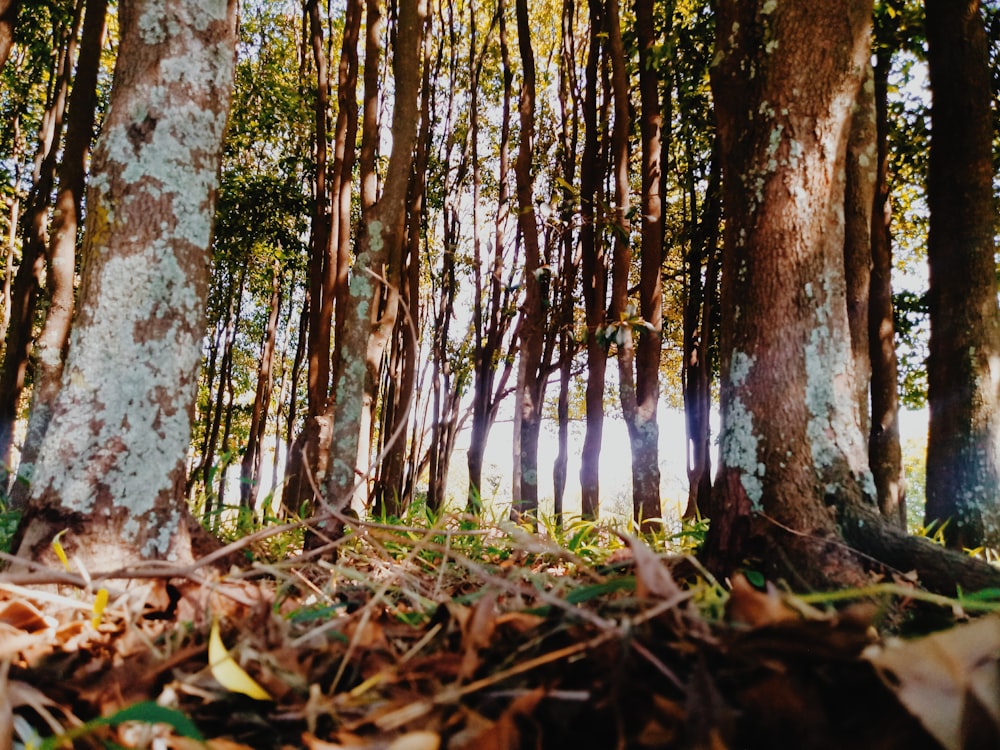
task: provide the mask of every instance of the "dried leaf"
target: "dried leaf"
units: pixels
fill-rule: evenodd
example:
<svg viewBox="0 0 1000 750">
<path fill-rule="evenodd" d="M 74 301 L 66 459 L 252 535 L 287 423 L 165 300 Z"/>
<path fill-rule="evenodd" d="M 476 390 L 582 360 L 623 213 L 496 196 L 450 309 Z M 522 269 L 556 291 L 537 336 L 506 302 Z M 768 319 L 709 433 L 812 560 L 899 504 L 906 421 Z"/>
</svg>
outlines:
<svg viewBox="0 0 1000 750">
<path fill-rule="evenodd" d="M 271 700 L 270 695 L 240 667 L 230 655 L 223 644 L 219 630 L 218 620 L 214 619 L 210 633 L 208 655 L 210 668 L 213 676 L 219 683 L 229 691 L 244 694 L 256 700 Z"/>
<path fill-rule="evenodd" d="M 683 593 L 658 555 L 642 541 L 636 537 L 629 535 L 625 537 L 632 551 L 636 566 L 636 594 L 640 597 L 656 598 L 666 600 L 670 600 L 676 597 L 680 597 Z"/>
<path fill-rule="evenodd" d="M 0 623 L 6 623 L 20 630 L 31 632 L 42 630 L 52 625 L 55 621 L 47 620 L 40 610 L 33 605 L 22 600 L 17 599 L 0 603 Z"/>
<path fill-rule="evenodd" d="M 866 656 L 887 686 L 894 691 L 900 701 L 947 750 L 958 750 L 964 747 L 1000 746 L 1000 616 L 994 615 L 916 640 L 892 644 Z"/>
<path fill-rule="evenodd" d="M 726 608 L 727 616 L 730 622 L 759 627 L 785 621 L 801 619 L 799 613 L 787 604 L 778 590 L 768 581 L 766 593 L 756 590 L 743 574 L 737 574 L 732 577 L 730 595 Z"/>
</svg>

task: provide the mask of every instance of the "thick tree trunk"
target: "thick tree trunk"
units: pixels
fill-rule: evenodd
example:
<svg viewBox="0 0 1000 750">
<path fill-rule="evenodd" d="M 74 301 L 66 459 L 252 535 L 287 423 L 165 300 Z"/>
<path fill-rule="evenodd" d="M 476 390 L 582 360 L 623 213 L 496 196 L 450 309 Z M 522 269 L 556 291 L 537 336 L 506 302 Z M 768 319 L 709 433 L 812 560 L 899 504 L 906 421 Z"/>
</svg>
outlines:
<svg viewBox="0 0 1000 750">
<path fill-rule="evenodd" d="M 882 563 L 898 570 L 916 569 L 923 585 L 945 593 L 1000 584 L 1000 572 L 989 565 L 908 537 L 880 518 L 859 422 L 849 330 L 843 260 L 845 163 L 852 111 L 869 54 L 870 2 L 826 0 L 808 5 L 727 0 L 719 5 L 716 67 L 712 76 L 722 145 L 727 248 L 723 276 L 722 375 L 720 464 L 705 551 L 708 564 L 721 574 L 748 563 L 800 586 L 855 585 L 866 581 L 866 567 Z M 795 109 L 780 106 L 788 93 L 797 91 Z"/>
<path fill-rule="evenodd" d="M 899 418 L 898 375 L 892 295 L 891 209 L 888 176 L 888 78 L 891 62 L 891 52 L 880 48 L 877 52 L 874 73 L 877 141 L 877 175 L 872 216 L 871 251 L 872 261 L 869 300 L 869 338 L 871 369 L 871 430 L 869 436 L 869 460 L 877 490 L 879 507 L 884 519 L 902 529 L 906 529 L 905 493 L 905 478 L 900 441 Z"/>
<path fill-rule="evenodd" d="M 74 306 L 77 230 L 83 203 L 87 162 L 94 133 L 95 113 L 97 104 L 96 91 L 108 0 L 88 0 L 75 76 L 69 103 L 69 116 L 59 173 L 59 185 L 50 230 L 46 275 L 49 303 L 45 321 L 35 344 L 36 363 L 30 415 L 17 475 L 26 481 L 15 484 L 11 494 L 12 504 L 19 507 L 27 501 L 28 485 L 39 448 L 47 430 L 53 406 L 59 391 Z"/>
<path fill-rule="evenodd" d="M 721 390 L 722 427 L 719 468 L 705 553 L 716 571 L 748 561 L 788 561 L 781 574 L 795 573 L 800 584 L 858 583 L 863 580 L 860 562 L 840 541 L 832 507 L 875 504 L 874 490 L 859 422 L 844 276 L 844 202 L 846 154 L 852 111 L 867 63 L 871 1 L 826 0 L 809 4 L 723 1 L 717 15 L 717 56 L 712 78 L 723 161 L 726 248 L 722 285 Z M 767 546 L 778 541 L 786 555 L 778 556 Z M 795 105 L 783 106 L 793 91 Z"/>
<path fill-rule="evenodd" d="M 1000 332 L 994 235 L 996 215 L 993 191 L 992 124 L 989 96 L 990 73 L 980 0 L 926 0 L 928 57 L 932 94 L 932 134 L 928 180 L 930 227 L 928 240 L 930 336 L 928 368 L 930 422 L 928 446 L 926 523 L 945 523 L 945 537 L 949 545 L 958 548 L 1000 543 L 1000 457 L 998 451 Z"/>
<path fill-rule="evenodd" d="M 237 4 L 231 0 L 125 0 L 119 4 L 120 46 L 110 104 L 91 170 L 80 302 L 63 384 L 37 465 L 17 554 L 36 560 L 55 560 L 50 544 L 55 533 L 69 529 L 62 545 L 89 571 L 128 565 L 143 559 L 183 560 L 191 556 L 190 518 L 184 499 L 185 470 L 204 327 L 213 207 L 234 70 Z"/>
</svg>

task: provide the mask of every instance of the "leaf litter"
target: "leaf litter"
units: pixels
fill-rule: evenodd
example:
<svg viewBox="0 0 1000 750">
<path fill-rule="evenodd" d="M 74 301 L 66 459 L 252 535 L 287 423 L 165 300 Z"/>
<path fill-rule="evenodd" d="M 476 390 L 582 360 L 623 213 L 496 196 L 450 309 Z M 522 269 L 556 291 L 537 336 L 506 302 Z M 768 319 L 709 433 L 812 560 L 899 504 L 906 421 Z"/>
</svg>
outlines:
<svg viewBox="0 0 1000 750">
<path fill-rule="evenodd" d="M 794 596 L 770 582 L 755 587 L 742 574 L 719 584 L 690 555 L 667 551 L 663 542 L 586 527 L 592 546 L 512 525 L 476 528 L 457 515 L 428 528 L 350 521 L 351 533 L 331 547 L 269 562 L 266 552 L 220 576 L 194 568 L 68 579 L 64 572 L 36 570 L 26 577 L 0 573 L 0 748 L 125 747 L 230 750 L 249 748 L 376 748 L 388 750 L 547 748 L 938 748 L 1000 747 L 1000 612 L 971 618 L 972 610 L 997 610 L 996 597 L 959 601 L 927 596 L 909 579 L 877 583 L 856 594 Z M 886 634 L 927 611 L 942 612 L 946 630 L 905 638 Z"/>
</svg>

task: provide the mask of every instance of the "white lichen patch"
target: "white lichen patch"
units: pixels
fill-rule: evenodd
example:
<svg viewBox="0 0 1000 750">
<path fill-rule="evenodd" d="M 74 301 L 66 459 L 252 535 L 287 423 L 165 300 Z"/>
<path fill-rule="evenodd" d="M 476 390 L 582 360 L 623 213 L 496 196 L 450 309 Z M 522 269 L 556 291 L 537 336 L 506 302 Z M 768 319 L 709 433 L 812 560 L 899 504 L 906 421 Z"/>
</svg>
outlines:
<svg viewBox="0 0 1000 750">
<path fill-rule="evenodd" d="M 823 281 L 823 293 L 815 308 L 815 322 L 804 350 L 806 377 L 805 399 L 808 416 L 806 434 L 813 465 L 819 479 L 827 476 L 829 469 L 836 469 L 847 463 L 853 476 L 861 480 L 865 492 L 874 497 L 874 481 L 867 464 L 862 435 L 852 408 L 854 403 L 850 345 L 847 336 L 834 335 L 832 306 L 835 297 L 829 279 Z M 807 296 L 811 296 L 812 290 L 807 281 Z"/>
<path fill-rule="evenodd" d="M 743 385 L 755 361 L 755 358 L 743 352 L 737 351 L 732 354 L 730 369 L 730 383 L 736 387 Z"/>
<path fill-rule="evenodd" d="M 762 6 L 760 11 L 762 15 L 770 15 L 776 10 L 777 6 L 777 0 L 766 0 Z"/>
<path fill-rule="evenodd" d="M 723 419 L 723 427 L 720 443 L 720 453 L 722 461 L 725 466 L 740 472 L 741 485 L 755 510 L 762 509 L 763 485 L 763 478 L 765 474 L 765 464 L 758 459 L 758 447 L 759 440 L 755 432 L 752 417 L 740 398 L 734 397 L 730 402 Z"/>
</svg>

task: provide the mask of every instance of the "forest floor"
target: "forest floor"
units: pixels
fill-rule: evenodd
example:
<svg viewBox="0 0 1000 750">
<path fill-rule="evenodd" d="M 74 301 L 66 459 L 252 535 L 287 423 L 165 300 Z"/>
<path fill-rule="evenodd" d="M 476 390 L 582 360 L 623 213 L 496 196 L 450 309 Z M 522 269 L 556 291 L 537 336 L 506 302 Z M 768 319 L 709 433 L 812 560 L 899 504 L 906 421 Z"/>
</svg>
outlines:
<svg viewBox="0 0 1000 750">
<path fill-rule="evenodd" d="M 35 587 L 0 574 L 0 748 L 114 747 L 191 748 L 384 748 L 395 750 L 546 748 L 939 748 L 996 748 L 1000 740 L 1000 591 L 954 601 L 931 595 L 904 578 L 876 581 L 864 590 L 794 596 L 750 573 L 727 582 L 714 581 L 683 548 L 684 537 L 639 539 L 583 522 L 551 534 L 514 526 L 483 527 L 456 516 L 427 525 L 356 524 L 331 555 L 287 556 L 288 538 L 257 536 L 240 550 L 247 560 L 224 576 L 197 574 L 107 581 L 108 603 L 99 584 Z"/>
</svg>

